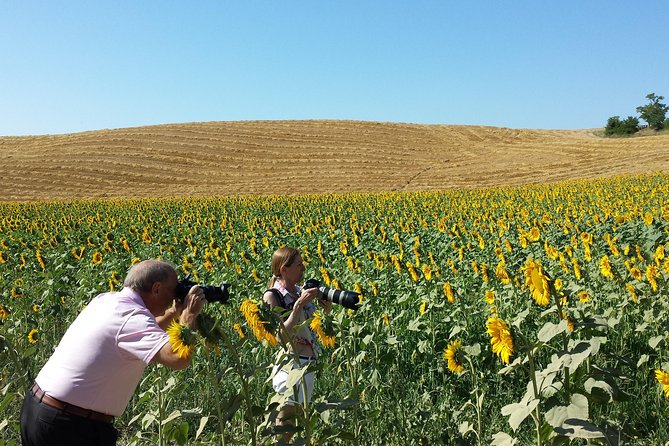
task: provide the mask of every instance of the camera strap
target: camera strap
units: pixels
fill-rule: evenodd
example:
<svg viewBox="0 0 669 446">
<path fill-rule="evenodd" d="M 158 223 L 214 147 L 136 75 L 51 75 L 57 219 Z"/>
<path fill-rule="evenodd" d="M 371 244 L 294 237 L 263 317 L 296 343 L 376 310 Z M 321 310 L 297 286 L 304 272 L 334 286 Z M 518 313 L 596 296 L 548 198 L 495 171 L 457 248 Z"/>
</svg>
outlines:
<svg viewBox="0 0 669 446">
<path fill-rule="evenodd" d="M 266 292 L 271 292 L 277 299 L 281 307 L 287 310 L 292 310 L 293 304 L 291 303 L 290 305 L 286 304 L 284 297 L 281 293 L 280 291 L 275 288 L 271 288 L 265 291 Z"/>
</svg>

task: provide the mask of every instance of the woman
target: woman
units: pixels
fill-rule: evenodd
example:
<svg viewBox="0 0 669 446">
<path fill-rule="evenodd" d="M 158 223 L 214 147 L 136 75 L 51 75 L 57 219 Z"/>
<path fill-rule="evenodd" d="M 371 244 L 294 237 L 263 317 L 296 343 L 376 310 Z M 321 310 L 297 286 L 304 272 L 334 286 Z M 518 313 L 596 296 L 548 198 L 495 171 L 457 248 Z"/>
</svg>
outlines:
<svg viewBox="0 0 669 446">
<path fill-rule="evenodd" d="M 305 268 L 299 251 L 293 248 L 283 247 L 274 252 L 271 262 L 272 276 L 268 283 L 268 289 L 263 295 L 263 300 L 272 307 L 280 307 L 286 310 L 283 323 L 284 330 L 279 336 L 279 340 L 289 354 L 280 355 L 281 359 L 278 364 L 274 366 L 273 375 L 273 387 L 278 394 L 293 393 L 293 389 L 287 389 L 286 382 L 291 368 L 305 367 L 317 358 L 320 350 L 316 343 L 316 335 L 304 322 L 311 318 L 317 307 L 313 301 L 319 296 L 316 288 L 304 289 L 298 285 L 303 279 Z M 303 404 L 305 400 L 304 388 L 306 384 L 306 401 L 311 402 L 314 383 L 315 373 L 311 372 L 304 375 L 303 380 L 297 383 L 298 391 L 297 400 L 299 404 Z M 295 400 L 291 397 L 288 403 L 281 409 L 277 418 L 277 426 L 292 425 L 295 414 Z M 331 312 L 332 303 L 326 300 L 318 299 L 325 313 Z M 292 433 L 284 434 L 284 441 L 290 441 Z"/>
</svg>

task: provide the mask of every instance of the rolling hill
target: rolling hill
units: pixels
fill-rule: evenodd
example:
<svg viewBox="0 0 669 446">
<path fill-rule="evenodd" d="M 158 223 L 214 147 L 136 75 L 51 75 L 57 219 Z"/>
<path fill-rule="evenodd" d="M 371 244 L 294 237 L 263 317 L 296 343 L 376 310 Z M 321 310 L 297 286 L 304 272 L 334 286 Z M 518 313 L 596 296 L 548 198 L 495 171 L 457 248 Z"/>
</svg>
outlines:
<svg viewBox="0 0 669 446">
<path fill-rule="evenodd" d="M 654 172 L 669 171 L 669 133 L 625 138 L 602 138 L 599 130 L 532 130 L 474 126 L 428 125 L 350 121 L 245 121 L 175 124 L 95 131 L 72 134 L 0 138 L 0 157 L 5 168 L 0 176 L 0 201 L 22 201 L 99 198 L 279 194 L 301 194 L 343 192 L 407 191 L 514 185 Z"/>
</svg>

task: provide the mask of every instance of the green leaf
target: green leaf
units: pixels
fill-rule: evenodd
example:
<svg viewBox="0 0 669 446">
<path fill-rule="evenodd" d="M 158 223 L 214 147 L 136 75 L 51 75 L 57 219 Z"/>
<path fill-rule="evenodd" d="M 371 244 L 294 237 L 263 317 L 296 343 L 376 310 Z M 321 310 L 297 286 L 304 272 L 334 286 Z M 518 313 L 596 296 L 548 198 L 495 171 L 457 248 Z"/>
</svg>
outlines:
<svg viewBox="0 0 669 446">
<path fill-rule="evenodd" d="M 476 343 L 470 346 L 464 346 L 463 349 L 469 356 L 475 357 L 480 355 L 481 353 L 481 347 L 479 343 Z"/>
<path fill-rule="evenodd" d="M 529 309 L 526 309 L 518 314 L 516 318 L 512 323 L 512 325 L 518 328 L 520 328 L 520 326 L 525 319 L 529 314 Z"/>
<path fill-rule="evenodd" d="M 514 403 L 504 406 L 501 410 L 502 415 L 509 416 L 509 424 L 513 431 L 515 432 L 519 426 L 536 407 L 539 403 L 539 399 L 533 399 L 525 403 L 526 402 Z"/>
<path fill-rule="evenodd" d="M 307 371 L 308 367 L 301 367 L 290 370 L 288 374 L 285 385 L 289 389 L 293 388 L 303 377 Z"/>
<path fill-rule="evenodd" d="M 589 378 L 584 384 L 585 390 L 595 399 L 601 402 L 609 402 L 613 401 L 614 393 L 614 389 L 607 382 L 596 380 L 593 378 Z"/>
<path fill-rule="evenodd" d="M 579 419 L 567 419 L 561 427 L 556 427 L 555 429 L 556 433 L 573 438 L 593 439 L 598 438 L 605 438 L 605 434 L 598 427 L 587 421 Z"/>
<path fill-rule="evenodd" d="M 545 413 L 545 418 L 548 423 L 555 428 L 562 426 L 567 419 L 588 419 L 588 400 L 584 395 L 578 394 L 573 394 L 571 398 L 571 403 L 567 406 L 557 406 L 552 408 Z"/>
<path fill-rule="evenodd" d="M 411 320 L 407 326 L 407 329 L 411 331 L 422 331 L 423 329 L 423 325 L 422 321 L 420 317 L 413 320 Z"/>
<path fill-rule="evenodd" d="M 173 420 L 181 416 L 181 412 L 179 410 L 175 410 L 166 418 L 163 421 L 162 419 L 161 425 L 163 425 L 163 426 L 167 424 Z"/>
<path fill-rule="evenodd" d="M 637 363 L 637 368 L 648 362 L 649 359 L 649 355 L 645 354 L 641 355 Z"/>
<path fill-rule="evenodd" d="M 195 439 L 199 438 L 199 437 L 202 433 L 208 421 L 209 417 L 210 416 L 205 416 L 200 419 L 199 425 L 195 435 Z"/>
<path fill-rule="evenodd" d="M 141 421 L 142 429 L 146 430 L 145 429 L 156 421 L 156 417 L 155 416 L 152 412 L 148 412 L 143 416 Z"/>
<path fill-rule="evenodd" d="M 342 400 L 336 400 L 320 402 L 314 405 L 316 411 L 321 412 L 332 409 L 339 410 L 349 409 L 357 405 L 359 401 L 354 399 L 346 399 Z"/>
<path fill-rule="evenodd" d="M 467 433 L 474 431 L 474 428 L 472 424 L 467 421 L 461 422 L 458 428 L 459 433 L 464 437 Z"/>
<path fill-rule="evenodd" d="M 492 440 L 491 446 L 513 446 L 517 444 L 517 440 L 509 435 L 503 432 L 499 432 L 494 434 Z"/>
<path fill-rule="evenodd" d="M 557 324 L 552 323 L 548 322 L 539 330 L 538 335 L 538 339 L 540 342 L 547 343 L 556 336 L 564 332 L 568 329 L 567 323 L 564 319 Z"/>
<path fill-rule="evenodd" d="M 346 431 L 338 433 L 337 437 L 343 440 L 350 441 L 354 441 L 356 438 L 354 434 L 350 432 L 344 432 Z"/>
<path fill-rule="evenodd" d="M 656 349 L 660 343 L 664 342 L 665 336 L 663 335 L 659 335 L 661 336 L 656 336 L 649 339 L 648 344 L 651 348 Z"/>
</svg>

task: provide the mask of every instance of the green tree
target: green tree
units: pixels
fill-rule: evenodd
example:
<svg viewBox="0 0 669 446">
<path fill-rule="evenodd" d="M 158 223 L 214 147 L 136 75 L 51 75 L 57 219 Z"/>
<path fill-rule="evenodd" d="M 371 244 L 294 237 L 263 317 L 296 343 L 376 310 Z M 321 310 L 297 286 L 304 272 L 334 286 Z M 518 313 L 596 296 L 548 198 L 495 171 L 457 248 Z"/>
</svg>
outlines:
<svg viewBox="0 0 669 446">
<path fill-rule="evenodd" d="M 645 97 L 649 100 L 649 104 L 637 107 L 636 109 L 642 119 L 647 122 L 650 127 L 656 130 L 661 130 L 664 126 L 666 114 L 669 109 L 669 106 L 661 102 L 665 98 L 662 96 L 657 96 L 652 92 Z"/>
<path fill-rule="evenodd" d="M 608 119 L 605 131 L 605 136 L 620 135 L 629 135 L 637 132 L 638 130 L 639 121 L 637 117 L 630 116 L 624 120 L 621 120 L 619 116 L 613 116 Z"/>
</svg>

